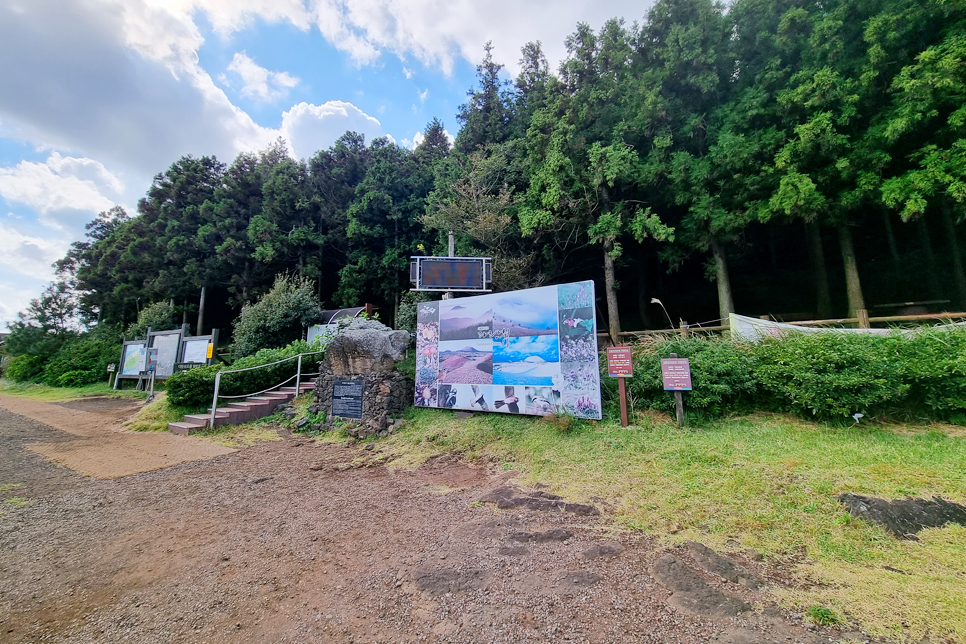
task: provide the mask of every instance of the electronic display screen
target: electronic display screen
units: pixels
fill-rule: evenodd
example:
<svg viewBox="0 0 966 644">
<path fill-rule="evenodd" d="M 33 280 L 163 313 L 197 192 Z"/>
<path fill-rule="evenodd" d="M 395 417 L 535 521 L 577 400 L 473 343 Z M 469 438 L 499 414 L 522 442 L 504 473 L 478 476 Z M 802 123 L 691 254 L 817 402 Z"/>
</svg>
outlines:
<svg viewBox="0 0 966 644">
<path fill-rule="evenodd" d="M 480 290 L 484 288 L 483 275 L 484 260 L 477 259 L 425 258 L 420 261 L 420 277 L 419 284 L 420 288 Z"/>
</svg>

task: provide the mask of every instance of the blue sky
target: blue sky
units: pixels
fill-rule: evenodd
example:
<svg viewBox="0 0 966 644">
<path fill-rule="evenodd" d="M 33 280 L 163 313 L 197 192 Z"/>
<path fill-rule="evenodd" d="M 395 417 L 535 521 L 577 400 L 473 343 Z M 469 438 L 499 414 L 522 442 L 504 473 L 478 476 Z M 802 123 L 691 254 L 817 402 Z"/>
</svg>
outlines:
<svg viewBox="0 0 966 644">
<path fill-rule="evenodd" d="M 83 226 L 99 212 L 119 204 L 132 213 L 155 175 L 183 155 L 214 155 L 228 163 L 240 152 L 260 150 L 282 135 L 298 159 L 327 147 L 348 128 L 366 134 L 367 140 L 385 135 L 410 148 L 432 117 L 439 117 L 450 134 L 457 134 L 456 111 L 475 81 L 475 69 L 487 40 L 494 41 L 496 58 L 514 75 L 520 49 L 526 42 L 540 39 L 554 69 L 565 53 L 563 41 L 581 20 L 599 28 L 610 17 L 640 20 L 649 4 L 617 0 L 490 0 L 221 0 L 0 0 L 0 219 L 0 330 L 54 277 L 50 265 L 83 235 Z"/>
</svg>

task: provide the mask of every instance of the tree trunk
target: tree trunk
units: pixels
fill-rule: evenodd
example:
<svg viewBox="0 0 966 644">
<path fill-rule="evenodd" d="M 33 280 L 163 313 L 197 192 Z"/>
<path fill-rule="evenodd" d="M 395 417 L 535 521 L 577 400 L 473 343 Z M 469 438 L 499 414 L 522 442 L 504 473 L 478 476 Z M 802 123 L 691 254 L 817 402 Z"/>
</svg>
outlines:
<svg viewBox="0 0 966 644">
<path fill-rule="evenodd" d="M 712 238 L 711 243 L 711 248 L 714 256 L 719 307 L 719 316 L 722 320 L 722 324 L 728 325 L 729 315 L 734 312 L 734 308 L 730 280 L 727 265 L 726 257 L 723 249 L 717 241 Z"/>
<path fill-rule="evenodd" d="M 886 210 L 883 213 L 883 218 L 886 234 L 887 241 L 893 266 L 892 293 L 895 300 L 899 300 L 901 296 L 900 282 L 903 274 L 900 256 L 891 220 L 890 212 Z"/>
<path fill-rule="evenodd" d="M 202 286 L 200 294 L 199 309 L 197 324 L 196 335 L 203 335 L 204 318 L 206 298 L 206 287 Z"/>
<path fill-rule="evenodd" d="M 818 320 L 831 318 L 832 312 L 829 283 L 826 266 L 820 228 L 818 222 L 810 222 L 805 224 L 808 249 L 811 262 L 812 273 L 815 290 Z"/>
<path fill-rule="evenodd" d="M 858 317 L 858 311 L 866 309 L 864 302 L 852 237 L 850 228 L 846 225 L 842 225 L 837 228 L 845 272 L 846 280 L 848 304 L 848 317 Z"/>
<path fill-rule="evenodd" d="M 948 204 L 944 204 L 942 211 L 943 221 L 950 247 L 953 263 L 953 276 L 956 283 L 957 291 L 957 299 L 956 303 L 959 311 L 963 311 L 966 306 L 966 273 L 964 273 L 962 258 L 958 241 L 956 226 L 954 221 Z"/>
<path fill-rule="evenodd" d="M 604 245 L 604 266 L 606 299 L 608 312 L 608 318 L 609 332 L 612 342 L 615 346 L 619 345 L 620 324 L 616 291 L 615 261 L 611 254 L 613 250 L 613 241 L 607 241 Z"/>
<path fill-rule="evenodd" d="M 927 272 L 926 281 L 929 291 L 929 299 L 939 299 L 944 295 L 938 280 L 939 275 L 935 257 L 931 243 L 928 225 L 924 216 L 920 216 L 917 220 L 917 226 L 923 251 L 925 255 Z"/>
</svg>

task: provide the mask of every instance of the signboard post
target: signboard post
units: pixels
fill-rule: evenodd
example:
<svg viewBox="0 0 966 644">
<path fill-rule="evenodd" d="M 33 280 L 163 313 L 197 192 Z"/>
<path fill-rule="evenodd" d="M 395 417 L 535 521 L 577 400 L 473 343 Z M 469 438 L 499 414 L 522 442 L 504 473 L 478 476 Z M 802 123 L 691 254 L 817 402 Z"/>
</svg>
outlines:
<svg viewBox="0 0 966 644">
<path fill-rule="evenodd" d="M 363 410 L 364 380 L 340 380 L 333 383 L 332 409 L 332 415 L 346 418 L 361 419 Z"/>
<path fill-rule="evenodd" d="M 632 356 L 630 347 L 608 347 L 607 352 L 608 376 L 618 378 L 621 416 L 621 421 L 622 427 L 628 427 L 627 400 L 625 383 L 624 379 L 633 376 Z"/>
<path fill-rule="evenodd" d="M 672 353 L 670 359 L 662 359 L 661 364 L 664 390 L 673 391 L 675 396 L 677 421 L 680 426 L 684 425 L 683 391 L 690 391 L 692 388 L 689 359 L 685 358 L 678 358 L 676 353 Z"/>
</svg>

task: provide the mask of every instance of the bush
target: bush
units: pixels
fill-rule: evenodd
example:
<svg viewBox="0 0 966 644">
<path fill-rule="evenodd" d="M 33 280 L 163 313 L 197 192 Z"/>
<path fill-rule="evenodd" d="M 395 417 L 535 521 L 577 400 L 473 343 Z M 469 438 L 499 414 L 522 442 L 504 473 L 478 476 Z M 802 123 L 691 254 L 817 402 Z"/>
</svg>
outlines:
<svg viewBox="0 0 966 644">
<path fill-rule="evenodd" d="M 173 305 L 167 301 L 151 303 L 139 312 L 137 321 L 129 326 L 124 334 L 127 339 L 141 339 L 146 338 L 149 326 L 153 331 L 171 330 L 179 327 L 174 321 L 175 310 Z"/>
<path fill-rule="evenodd" d="M 59 376 L 53 384 L 59 387 L 78 387 L 95 383 L 101 381 L 102 378 L 99 372 L 91 371 L 74 370 L 66 372 Z"/>
<path fill-rule="evenodd" d="M 674 393 L 664 391 L 660 360 L 675 352 L 680 358 L 689 358 L 693 390 L 686 395 L 686 410 L 705 416 L 716 417 L 751 405 L 757 388 L 753 375 L 753 359 L 747 347 L 722 338 L 707 338 L 694 336 L 687 338 L 668 339 L 649 346 L 639 344 L 634 350 L 634 377 L 627 380 L 628 395 L 635 406 L 673 412 L 675 405 Z M 604 385 L 616 400 L 616 378 L 608 378 L 604 372 Z"/>
<path fill-rule="evenodd" d="M 903 379 L 896 346 L 909 341 L 898 336 L 884 336 L 838 333 L 791 333 L 762 340 L 753 350 L 756 359 L 755 376 L 765 392 L 770 396 L 769 403 L 780 409 L 790 410 L 807 417 L 826 419 L 847 418 L 856 413 L 868 415 L 899 408 L 911 388 Z"/>
<path fill-rule="evenodd" d="M 209 406 L 213 395 L 216 373 L 229 368 L 222 365 L 211 365 L 172 375 L 166 382 L 169 401 L 175 405 L 190 407 Z M 295 374 L 298 361 L 294 359 L 278 365 L 244 372 L 227 374 L 221 379 L 220 394 L 227 396 L 249 394 L 275 386 Z M 233 370 L 263 365 L 311 351 L 316 351 L 323 347 L 317 344 L 310 346 L 307 342 L 300 340 L 279 349 L 264 349 L 251 356 L 237 360 L 229 369 Z M 318 371 L 318 366 L 324 354 L 320 353 L 312 356 L 305 356 L 302 361 L 303 371 L 313 373 Z"/>
<path fill-rule="evenodd" d="M 82 384 L 90 384 L 106 378 L 108 364 L 120 362 L 121 346 L 103 341 L 82 339 L 65 344 L 51 359 L 44 369 L 43 381 L 47 384 L 53 386 L 76 386 L 61 384 L 61 377 L 69 373 L 82 372 L 89 372 L 88 380 Z"/>
<path fill-rule="evenodd" d="M 966 412 L 966 326 L 947 326 L 921 330 L 910 337 L 896 337 L 894 351 L 898 358 L 899 374 L 909 386 L 908 405 L 916 411 L 930 416 L 948 419 L 954 414 Z"/>
<path fill-rule="evenodd" d="M 301 339 L 304 328 L 321 321 L 321 306 L 314 293 L 314 287 L 309 279 L 298 279 L 282 275 L 277 277 L 272 289 L 255 304 L 245 304 L 234 326 L 234 354 L 239 357 L 252 355 L 261 349 L 283 347 L 289 343 Z"/>
<path fill-rule="evenodd" d="M 11 359 L 5 368 L 5 376 L 15 381 L 21 382 L 34 380 L 43 374 L 44 366 L 46 361 L 44 357 L 24 354 Z"/>
</svg>

